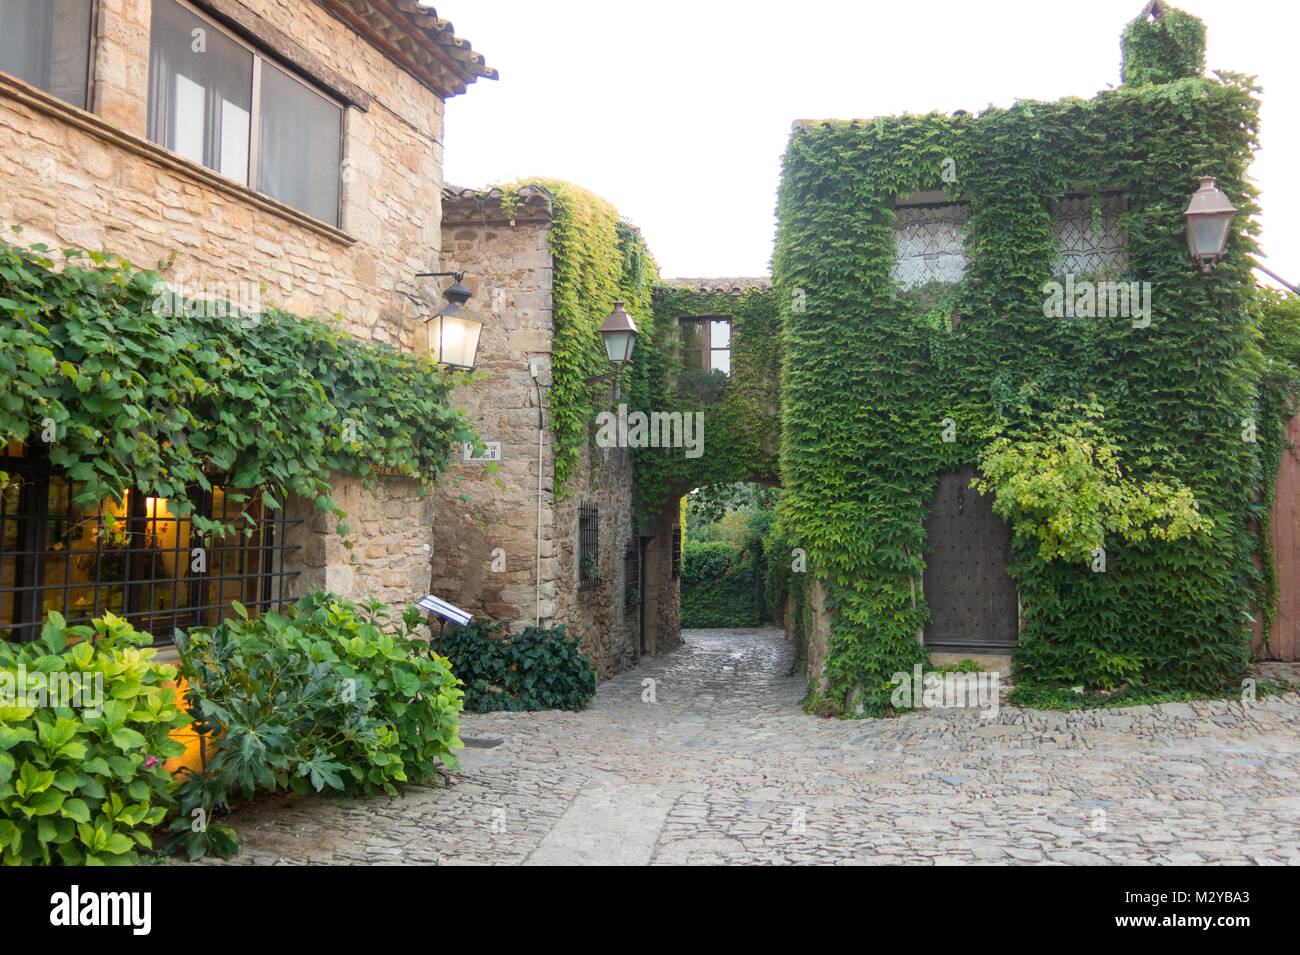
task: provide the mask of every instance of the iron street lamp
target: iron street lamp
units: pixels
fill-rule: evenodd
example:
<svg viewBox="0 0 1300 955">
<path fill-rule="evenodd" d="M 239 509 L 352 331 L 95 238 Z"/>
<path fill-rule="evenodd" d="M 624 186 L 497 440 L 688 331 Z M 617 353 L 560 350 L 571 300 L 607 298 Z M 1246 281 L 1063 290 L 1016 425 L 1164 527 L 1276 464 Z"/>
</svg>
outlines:
<svg viewBox="0 0 1300 955">
<path fill-rule="evenodd" d="M 1210 274 L 1216 262 L 1223 254 L 1231 221 L 1236 212 L 1225 193 L 1215 186 L 1215 178 L 1211 176 L 1200 177 L 1200 185 L 1183 216 L 1186 224 L 1188 246 L 1194 259 L 1200 263 L 1203 274 Z"/>
<path fill-rule="evenodd" d="M 630 362 L 638 333 L 634 322 L 624 309 L 624 302 L 615 302 L 613 310 L 601 326 L 600 330 L 609 362 L 618 368 Z"/>
<path fill-rule="evenodd" d="M 472 371 L 476 364 L 478 345 L 483 322 L 464 307 L 471 296 L 470 292 L 462 283 L 464 272 L 416 273 L 416 278 L 454 276 L 456 282 L 443 294 L 448 303 L 427 322 L 429 329 L 429 352 L 435 363 L 457 370 Z"/>
<path fill-rule="evenodd" d="M 638 333 L 634 320 L 625 312 L 623 301 L 617 301 L 599 330 L 603 341 L 608 362 L 615 368 L 612 372 L 586 379 L 587 385 L 611 379 L 617 379 L 624 367 L 631 361 Z M 617 382 L 611 385 L 612 392 L 616 387 Z"/>
</svg>

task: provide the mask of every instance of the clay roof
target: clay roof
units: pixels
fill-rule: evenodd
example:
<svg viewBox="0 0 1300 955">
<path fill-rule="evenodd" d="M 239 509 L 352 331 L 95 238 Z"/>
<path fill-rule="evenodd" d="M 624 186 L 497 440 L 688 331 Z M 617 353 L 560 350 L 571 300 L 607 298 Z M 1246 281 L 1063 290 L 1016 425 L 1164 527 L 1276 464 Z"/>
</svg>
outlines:
<svg viewBox="0 0 1300 955">
<path fill-rule="evenodd" d="M 413 0 L 315 0 L 323 7 L 357 32 L 436 93 L 445 98 L 465 92 L 468 85 L 479 78 L 498 79 L 498 71 L 486 65 L 483 55 L 472 50 L 469 41 L 455 35 L 452 23 L 438 17 L 436 9 Z"/>
<path fill-rule="evenodd" d="M 739 295 L 752 290 L 767 291 L 772 287 L 770 277 L 717 277 L 671 278 L 662 280 L 666 285 L 685 286 L 701 294 L 716 294 Z"/>
<path fill-rule="evenodd" d="M 553 196 L 541 186 L 528 184 L 517 189 L 518 200 L 508 216 L 501 206 L 505 192 L 498 187 L 481 190 L 445 184 L 442 192 L 442 220 L 445 226 L 461 223 L 486 225 L 551 222 L 553 214 Z"/>
</svg>

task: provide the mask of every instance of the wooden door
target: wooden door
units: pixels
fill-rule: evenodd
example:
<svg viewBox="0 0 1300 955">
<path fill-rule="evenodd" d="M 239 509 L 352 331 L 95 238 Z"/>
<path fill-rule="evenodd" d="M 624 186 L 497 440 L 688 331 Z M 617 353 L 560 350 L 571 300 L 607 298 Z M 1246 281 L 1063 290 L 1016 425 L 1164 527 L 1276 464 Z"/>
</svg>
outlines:
<svg viewBox="0 0 1300 955">
<path fill-rule="evenodd" d="M 930 548 L 922 585 L 931 616 L 924 630 L 924 643 L 931 648 L 944 651 L 1000 653 L 1009 652 L 1018 642 L 1018 603 L 1016 585 L 1007 570 L 1012 560 L 1010 527 L 992 511 L 993 494 L 981 495 L 969 486 L 977 471 L 970 465 L 941 475 L 926 523 L 927 543 Z"/>
</svg>

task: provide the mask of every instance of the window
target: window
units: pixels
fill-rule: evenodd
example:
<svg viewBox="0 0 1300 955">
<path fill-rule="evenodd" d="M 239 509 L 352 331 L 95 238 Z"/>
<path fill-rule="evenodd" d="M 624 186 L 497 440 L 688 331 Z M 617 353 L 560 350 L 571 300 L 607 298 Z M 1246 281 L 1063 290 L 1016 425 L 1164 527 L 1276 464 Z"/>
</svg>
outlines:
<svg viewBox="0 0 1300 955">
<path fill-rule="evenodd" d="M 730 320 L 725 318 L 706 317 L 681 320 L 681 350 L 684 370 L 708 371 L 717 370 L 729 375 L 731 370 L 730 357 Z"/>
<path fill-rule="evenodd" d="M 121 500 L 109 499 L 87 508 L 75 503 L 82 485 L 52 471 L 43 450 L 12 445 L 0 455 L 0 469 L 12 477 L 0 493 L 0 638 L 34 640 L 50 610 L 61 612 L 74 624 L 111 612 L 126 619 L 138 629 L 155 634 L 157 644 L 171 642 L 174 629 L 217 624 L 236 599 L 254 612 L 281 603 L 284 593 L 283 555 L 298 548 L 286 545 L 283 509 L 265 510 L 261 493 L 244 502 L 218 485 L 206 491 L 195 485 L 187 492 L 197 514 L 234 526 L 235 531 L 225 538 L 203 537 L 188 518 L 176 516 L 167 501 L 129 490 Z"/>
<path fill-rule="evenodd" d="M 0 69 L 78 108 L 88 108 L 92 10 L 92 0 L 0 0 Z"/>
<path fill-rule="evenodd" d="M 895 255 L 891 276 L 906 290 L 927 285 L 932 282 L 952 283 L 961 282 L 966 266 L 964 235 L 969 216 L 969 204 L 963 202 L 900 206 L 896 208 L 893 232 Z"/>
<path fill-rule="evenodd" d="M 593 586 L 599 579 L 598 506 L 591 504 L 582 504 L 579 510 L 578 572 L 579 589 L 583 589 Z"/>
<path fill-rule="evenodd" d="M 625 566 L 625 606 L 630 607 L 635 606 L 640 603 L 640 558 L 639 547 L 635 541 L 630 541 L 625 552 L 624 562 Z"/>
<path fill-rule="evenodd" d="M 154 0 L 151 32 L 149 127 L 151 140 L 189 159 L 323 221 L 338 226 L 342 153 L 342 107 L 175 0 Z"/>
<path fill-rule="evenodd" d="M 674 525 L 672 532 L 671 574 L 672 578 L 676 579 L 680 577 L 681 571 L 682 550 L 681 549 L 681 529 L 680 525 Z"/>
</svg>

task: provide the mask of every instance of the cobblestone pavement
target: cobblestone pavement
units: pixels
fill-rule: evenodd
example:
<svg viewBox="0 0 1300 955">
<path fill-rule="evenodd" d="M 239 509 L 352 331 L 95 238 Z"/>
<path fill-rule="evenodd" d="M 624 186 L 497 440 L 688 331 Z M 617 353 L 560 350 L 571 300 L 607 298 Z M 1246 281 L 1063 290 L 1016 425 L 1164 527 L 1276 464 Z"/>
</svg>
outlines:
<svg viewBox="0 0 1300 955">
<path fill-rule="evenodd" d="M 1250 703 L 1215 701 L 1069 713 L 1004 708 L 992 719 L 968 709 L 937 710 L 885 720 L 826 720 L 808 716 L 797 707 L 807 680 L 788 676 L 791 650 L 780 631 L 687 631 L 685 647 L 601 684 L 591 706 L 583 712 L 466 715 L 462 736 L 503 740 L 497 747 L 467 749 L 451 787 L 413 787 L 397 798 L 354 800 L 282 796 L 242 809 L 231 820 L 247 843 L 231 864 L 556 863 L 1062 863 L 1069 864 L 1300 863 L 1300 696 L 1294 693 Z M 655 703 L 641 701 L 646 678 L 654 679 Z"/>
</svg>

